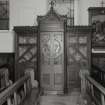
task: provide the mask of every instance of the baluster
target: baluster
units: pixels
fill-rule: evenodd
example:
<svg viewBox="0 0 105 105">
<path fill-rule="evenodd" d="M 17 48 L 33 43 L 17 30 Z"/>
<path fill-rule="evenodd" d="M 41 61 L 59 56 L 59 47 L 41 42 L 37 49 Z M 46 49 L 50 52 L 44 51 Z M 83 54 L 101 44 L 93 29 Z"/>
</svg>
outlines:
<svg viewBox="0 0 105 105">
<path fill-rule="evenodd" d="M 90 95 L 90 84 L 88 80 L 88 91 Z"/>
<path fill-rule="evenodd" d="M 104 85 L 104 73 L 102 73 L 102 82 L 103 80 L 102 85 Z"/>
<path fill-rule="evenodd" d="M 88 88 L 87 79 L 85 79 L 86 90 L 88 93 Z"/>
<path fill-rule="evenodd" d="M 28 80 L 28 87 L 30 93 L 30 77 Z"/>
<path fill-rule="evenodd" d="M 101 105 L 105 105 L 105 101 L 104 94 L 101 93 Z"/>
<path fill-rule="evenodd" d="M 26 91 L 27 89 L 27 94 L 29 90 L 28 84 L 28 80 L 26 80 L 26 89 L 27 87 Z"/>
<path fill-rule="evenodd" d="M 94 98 L 94 88 L 92 84 L 91 85 L 91 93 Z"/>
<path fill-rule="evenodd" d="M 89 81 L 89 92 L 91 95 L 91 83 Z"/>
<path fill-rule="evenodd" d="M 86 81 L 86 77 L 84 78 L 85 86 L 85 94 L 86 92 L 87 86 Z"/>
<path fill-rule="evenodd" d="M 104 87 L 105 85 L 105 74 L 103 74 L 103 75 Z"/>
<path fill-rule="evenodd" d="M 27 85 L 28 91 L 29 93 L 31 89 L 30 86 L 30 77 L 27 81 Z"/>
<path fill-rule="evenodd" d="M 88 93 L 88 80 L 86 80 L 87 90 Z"/>
<path fill-rule="evenodd" d="M 89 81 L 87 81 L 88 91 L 89 93 Z"/>
<path fill-rule="evenodd" d="M 28 82 L 29 80 L 29 93 L 31 90 L 31 78 L 29 78 Z"/>
<path fill-rule="evenodd" d="M 89 92 L 91 95 L 91 84 L 89 80 Z"/>
<path fill-rule="evenodd" d="M 26 97 L 27 91 L 26 86 L 26 82 L 24 82 L 24 91 Z"/>
<path fill-rule="evenodd" d="M 14 93 L 14 101 L 15 105 L 17 105 L 17 95 L 15 91 Z"/>
<path fill-rule="evenodd" d="M 10 96 L 7 100 L 7 105 L 11 105 L 11 101 Z"/>
<path fill-rule="evenodd" d="M 102 79 L 103 73 L 101 71 L 101 81 Z"/>
</svg>

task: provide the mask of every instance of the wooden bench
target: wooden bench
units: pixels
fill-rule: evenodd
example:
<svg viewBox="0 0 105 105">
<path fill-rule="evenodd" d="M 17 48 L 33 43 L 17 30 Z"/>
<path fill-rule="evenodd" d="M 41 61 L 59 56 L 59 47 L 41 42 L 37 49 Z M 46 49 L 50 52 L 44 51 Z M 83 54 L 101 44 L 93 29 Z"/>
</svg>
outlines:
<svg viewBox="0 0 105 105">
<path fill-rule="evenodd" d="M 31 85 L 31 80 L 30 75 L 26 75 L 20 79 L 15 83 L 2 92 L 0 94 L 0 105 L 20 105 L 26 97 L 29 93 L 30 94 L 32 86 Z"/>
<path fill-rule="evenodd" d="M 97 105 L 105 105 L 105 88 L 99 83 L 91 77 L 88 75 L 86 75 L 86 83 L 85 81 L 86 85 L 86 90 L 88 94 L 89 94 L 96 104 Z"/>
</svg>

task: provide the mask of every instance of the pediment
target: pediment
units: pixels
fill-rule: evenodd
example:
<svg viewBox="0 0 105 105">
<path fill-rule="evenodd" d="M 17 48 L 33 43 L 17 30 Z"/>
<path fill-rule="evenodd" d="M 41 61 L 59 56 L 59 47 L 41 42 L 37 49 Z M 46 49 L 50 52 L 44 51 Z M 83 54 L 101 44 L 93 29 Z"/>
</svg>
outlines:
<svg viewBox="0 0 105 105">
<path fill-rule="evenodd" d="M 66 16 L 58 14 L 53 8 L 50 8 L 50 9 L 46 15 L 44 16 L 38 16 L 37 20 L 38 22 L 39 24 L 39 22 L 42 23 L 55 23 L 64 22 L 66 20 Z"/>
</svg>

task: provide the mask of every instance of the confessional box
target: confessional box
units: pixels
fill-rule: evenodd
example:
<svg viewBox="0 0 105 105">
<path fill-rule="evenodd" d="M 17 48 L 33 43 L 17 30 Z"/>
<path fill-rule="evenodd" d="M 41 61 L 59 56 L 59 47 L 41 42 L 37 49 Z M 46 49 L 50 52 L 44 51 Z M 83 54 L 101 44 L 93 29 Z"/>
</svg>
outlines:
<svg viewBox="0 0 105 105">
<path fill-rule="evenodd" d="M 53 8 L 52 6 L 50 9 L 50 10 L 47 15 L 43 16 L 38 16 L 39 32 L 38 36 L 39 44 L 39 64 L 40 78 L 40 86 L 43 92 L 46 94 L 50 93 L 55 94 L 60 94 L 64 93 L 64 85 L 65 77 L 64 73 L 65 69 L 65 61 L 64 63 L 65 56 L 65 52 L 64 48 L 65 38 L 64 32 L 65 26 L 65 16 L 58 15 Z"/>
</svg>

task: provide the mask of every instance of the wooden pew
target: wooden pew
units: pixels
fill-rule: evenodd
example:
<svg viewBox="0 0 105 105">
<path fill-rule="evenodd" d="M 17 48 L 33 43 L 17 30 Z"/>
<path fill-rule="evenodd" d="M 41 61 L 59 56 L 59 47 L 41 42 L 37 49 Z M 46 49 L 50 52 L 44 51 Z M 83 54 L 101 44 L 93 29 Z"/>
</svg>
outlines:
<svg viewBox="0 0 105 105">
<path fill-rule="evenodd" d="M 0 69 L 0 93 L 6 88 L 7 88 L 9 84 L 8 85 L 9 81 L 9 75 L 8 77 L 9 73 L 8 68 L 4 67 L 3 67 L 1 68 Z"/>
<path fill-rule="evenodd" d="M 92 71 L 91 75 L 98 83 L 99 81 L 101 85 L 102 84 L 105 88 L 105 71 L 103 66 L 103 68 L 101 67 L 95 66 L 97 65 L 92 65 Z"/>
<path fill-rule="evenodd" d="M 26 74 L 25 76 L 20 79 L 15 83 L 9 87 L 1 93 L 0 94 L 0 105 L 20 105 L 26 97 L 27 95 L 31 93 L 31 88 L 32 88 L 31 84 L 31 80 L 30 75 Z"/>
<path fill-rule="evenodd" d="M 105 88 L 99 83 L 91 77 L 88 75 L 86 75 L 86 83 L 85 81 L 86 85 L 86 90 L 88 94 L 89 94 L 96 104 L 97 105 L 105 105 Z"/>
</svg>

